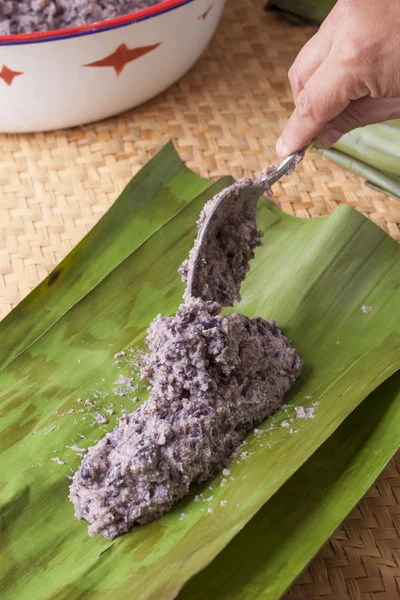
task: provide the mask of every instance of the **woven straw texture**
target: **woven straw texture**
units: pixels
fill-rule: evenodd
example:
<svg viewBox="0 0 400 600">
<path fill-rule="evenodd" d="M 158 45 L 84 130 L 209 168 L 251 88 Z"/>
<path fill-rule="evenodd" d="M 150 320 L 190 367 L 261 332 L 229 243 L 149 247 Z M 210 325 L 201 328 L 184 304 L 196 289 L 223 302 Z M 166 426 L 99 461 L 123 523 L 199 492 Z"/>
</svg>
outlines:
<svg viewBox="0 0 400 600">
<path fill-rule="evenodd" d="M 291 93 L 287 81 L 287 71 L 300 48 L 315 31 L 312 27 L 292 28 L 277 16 L 263 12 L 263 0 L 230 0 L 215 38 L 204 56 L 188 75 L 159 97 L 132 111 L 97 124 L 54 133 L 30 135 L 1 135 L 0 182 L 0 317 L 4 316 L 52 269 L 101 217 L 133 175 L 169 139 L 174 139 L 179 152 L 190 168 L 207 177 L 216 178 L 228 174 L 239 177 L 256 173 L 275 159 L 274 144 L 292 107 Z M 297 582 L 292 595 L 311 599 L 366 600 L 394 600 L 400 597 L 400 458 L 389 465 L 371 490 L 353 511 Z M 305 218 L 328 214 L 340 203 L 348 203 L 361 211 L 396 239 L 400 240 L 400 203 L 366 187 L 361 179 L 310 151 L 294 175 L 274 187 L 276 203 L 286 212 Z"/>
<path fill-rule="evenodd" d="M 298 579 L 290 593 L 291 600 L 298 598 L 306 598 L 310 600 L 399 600 L 400 596 L 400 452 L 388 465 L 379 478 L 330 539 L 325 544 L 313 561 Z"/>
</svg>

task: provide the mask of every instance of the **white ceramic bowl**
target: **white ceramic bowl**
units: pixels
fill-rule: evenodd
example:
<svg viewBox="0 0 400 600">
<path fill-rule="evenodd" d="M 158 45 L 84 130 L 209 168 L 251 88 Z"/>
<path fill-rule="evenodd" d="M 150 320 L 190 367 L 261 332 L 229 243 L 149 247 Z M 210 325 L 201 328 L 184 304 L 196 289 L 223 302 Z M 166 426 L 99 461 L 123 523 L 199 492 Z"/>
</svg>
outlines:
<svg viewBox="0 0 400 600">
<path fill-rule="evenodd" d="M 24 132 L 43 131 L 69 127 L 91 122 L 111 116 L 143 103 L 168 87 L 188 71 L 206 48 L 219 22 L 225 0 L 167 0 L 161 4 L 119 18 L 90 25 L 41 33 L 0 37 L 0 132 Z"/>
</svg>

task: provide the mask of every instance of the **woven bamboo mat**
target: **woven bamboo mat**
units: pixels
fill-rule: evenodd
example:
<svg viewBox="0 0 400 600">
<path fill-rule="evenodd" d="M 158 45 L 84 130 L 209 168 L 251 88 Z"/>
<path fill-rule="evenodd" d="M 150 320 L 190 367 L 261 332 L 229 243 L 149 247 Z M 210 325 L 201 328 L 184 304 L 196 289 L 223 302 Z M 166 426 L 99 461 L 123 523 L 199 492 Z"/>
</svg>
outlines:
<svg viewBox="0 0 400 600">
<path fill-rule="evenodd" d="M 174 139 L 179 152 L 190 168 L 211 179 L 227 174 L 239 177 L 259 172 L 262 167 L 275 160 L 274 145 L 293 104 L 287 80 L 287 70 L 300 48 L 314 32 L 312 27 L 293 28 L 274 15 L 263 13 L 263 0 L 229 0 L 217 35 L 205 55 L 189 74 L 165 93 L 135 110 L 97 124 L 54 133 L 30 135 L 1 135 L 0 182 L 0 317 L 4 316 L 49 272 L 101 217 L 132 176 L 169 139 Z M 312 600 L 332 598 L 339 600 L 392 600 L 400 598 L 400 457 L 389 465 L 371 490 L 353 511 L 297 582 L 291 594 Z M 366 187 L 362 180 L 316 154 L 309 152 L 295 174 L 275 188 L 275 201 L 284 211 L 305 218 L 328 214 L 340 203 L 348 203 L 361 211 L 396 239 L 400 240 L 400 203 Z"/>
<path fill-rule="evenodd" d="M 400 452 L 387 466 L 382 474 L 329 540 L 325 544 L 309 566 L 298 579 L 290 593 L 291 599 L 304 598 L 311 600 L 399 600 L 400 596 Z"/>
</svg>

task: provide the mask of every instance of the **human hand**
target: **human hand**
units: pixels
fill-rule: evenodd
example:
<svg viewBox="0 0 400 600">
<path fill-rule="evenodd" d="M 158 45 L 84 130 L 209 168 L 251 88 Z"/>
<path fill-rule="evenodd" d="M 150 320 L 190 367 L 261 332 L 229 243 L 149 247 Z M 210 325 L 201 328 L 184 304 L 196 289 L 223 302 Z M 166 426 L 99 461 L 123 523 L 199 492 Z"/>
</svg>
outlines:
<svg viewBox="0 0 400 600">
<path fill-rule="evenodd" d="M 339 140 L 342 135 L 356 128 L 400 117 L 400 0 L 339 0 L 318 31 L 300 51 L 289 72 L 289 80 L 294 98 L 295 108 L 276 145 L 277 155 L 283 158 L 296 151 L 312 140 L 321 148 L 328 148 Z"/>
</svg>

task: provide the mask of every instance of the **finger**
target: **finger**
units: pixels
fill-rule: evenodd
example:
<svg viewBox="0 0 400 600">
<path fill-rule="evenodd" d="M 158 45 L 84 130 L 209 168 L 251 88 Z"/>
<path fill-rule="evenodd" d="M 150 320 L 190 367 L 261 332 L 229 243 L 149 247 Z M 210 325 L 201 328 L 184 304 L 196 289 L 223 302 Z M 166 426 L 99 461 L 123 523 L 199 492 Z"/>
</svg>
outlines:
<svg viewBox="0 0 400 600">
<path fill-rule="evenodd" d="M 320 32 L 316 33 L 305 45 L 299 53 L 296 58 L 288 73 L 288 78 L 296 105 L 298 96 L 303 89 L 309 79 L 322 63 L 328 55 L 330 50 L 332 41 L 329 31 L 324 35 Z"/>
<path fill-rule="evenodd" d="M 357 128 L 371 124 L 378 123 L 393 119 L 400 118 L 400 98 L 376 98 L 365 97 L 350 103 L 344 112 L 328 123 L 323 130 L 315 139 L 315 144 L 321 148 L 328 148 L 335 144 L 343 135 Z"/>
<path fill-rule="evenodd" d="M 327 123 L 331 121 L 345 110 L 351 100 L 357 99 L 369 93 L 365 87 L 358 84 L 358 74 L 353 74 L 350 70 L 343 77 L 343 70 L 335 63 L 335 58 L 330 55 L 310 78 L 298 97 L 297 104 L 276 145 L 277 154 L 283 158 L 295 152 L 311 141 L 323 130 Z"/>
</svg>

